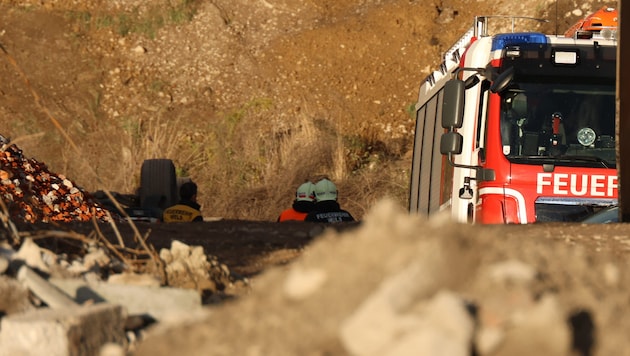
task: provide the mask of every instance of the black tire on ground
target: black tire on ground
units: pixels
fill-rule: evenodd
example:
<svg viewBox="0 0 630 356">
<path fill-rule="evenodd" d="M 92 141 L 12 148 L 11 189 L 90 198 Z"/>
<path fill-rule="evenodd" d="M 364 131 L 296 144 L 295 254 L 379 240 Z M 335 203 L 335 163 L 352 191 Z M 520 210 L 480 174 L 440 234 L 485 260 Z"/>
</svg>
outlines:
<svg viewBox="0 0 630 356">
<path fill-rule="evenodd" d="M 157 209 L 162 210 L 170 206 L 174 205 L 178 202 L 177 181 L 174 163 L 169 159 L 148 159 L 143 162 L 141 170 L 140 201 L 142 209 Z"/>
</svg>

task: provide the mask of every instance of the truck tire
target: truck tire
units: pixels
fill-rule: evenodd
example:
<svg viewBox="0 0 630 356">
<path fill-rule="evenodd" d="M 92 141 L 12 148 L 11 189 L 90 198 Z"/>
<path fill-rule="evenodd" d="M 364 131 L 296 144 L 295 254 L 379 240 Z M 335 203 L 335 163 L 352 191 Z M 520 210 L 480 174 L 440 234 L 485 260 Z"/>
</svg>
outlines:
<svg viewBox="0 0 630 356">
<path fill-rule="evenodd" d="M 178 202 L 177 181 L 174 163 L 169 159 L 148 159 L 143 162 L 141 170 L 140 199 L 140 204 L 143 209 L 149 209 L 155 211 L 157 215 L 161 218 L 161 211 L 168 207 L 174 205 Z"/>
</svg>

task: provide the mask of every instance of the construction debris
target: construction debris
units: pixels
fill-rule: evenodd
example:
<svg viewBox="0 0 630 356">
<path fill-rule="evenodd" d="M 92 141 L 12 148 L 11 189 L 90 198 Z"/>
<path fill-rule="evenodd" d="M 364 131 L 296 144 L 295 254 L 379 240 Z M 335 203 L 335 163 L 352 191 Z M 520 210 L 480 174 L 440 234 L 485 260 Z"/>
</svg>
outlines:
<svg viewBox="0 0 630 356">
<path fill-rule="evenodd" d="M 96 354 L 101 347 L 114 344 L 127 351 L 141 338 L 140 332 L 149 325 L 167 317 L 201 309 L 203 299 L 216 293 L 222 293 L 235 280 L 226 265 L 219 263 L 216 257 L 206 255 L 202 247 L 187 245 L 174 240 L 170 249 L 162 248 L 159 254 L 148 241 L 149 235 L 141 236 L 138 232 L 134 233 L 132 246 L 123 242 L 124 238 L 117 229 L 118 214 L 112 214 L 93 197 L 65 176 L 51 172 L 45 164 L 25 157 L 20 149 L 0 135 L 0 262 L 0 351 L 0 356 L 18 353 L 25 355 L 41 354 L 76 355 Z M 87 235 L 64 229 L 58 222 L 68 223 L 92 221 L 94 230 Z M 105 236 L 101 223 L 112 225 L 116 236 Z M 153 303 L 146 302 L 157 295 L 157 301 Z M 40 227 L 50 225 L 50 229 Z"/>
<path fill-rule="evenodd" d="M 103 303 L 65 309 L 39 309 L 24 313 L 3 318 L 1 322 L 0 345 L 0 355 L 98 355 L 101 348 L 108 343 L 127 344 L 124 328 L 126 313 L 120 305 Z"/>
<path fill-rule="evenodd" d="M 230 272 L 226 265 L 219 263 L 216 259 L 211 257 L 209 262 L 207 256 L 201 246 L 192 247 L 178 241 L 173 241 L 170 249 L 161 249 L 159 258 L 167 264 L 165 268 L 169 284 L 175 286 L 200 290 L 212 289 L 213 290 L 223 290 L 230 282 Z"/>
<path fill-rule="evenodd" d="M 0 147 L 0 194 L 8 210 L 8 215 L 14 220 L 28 222 L 49 222 L 58 221 L 62 222 L 83 221 L 89 221 L 93 218 L 103 221 L 107 219 L 107 212 L 87 193 L 64 175 L 52 173 L 45 164 L 24 156 L 22 151 L 14 144 L 5 144 Z M 7 142 L 6 138 L 1 142 Z"/>
</svg>

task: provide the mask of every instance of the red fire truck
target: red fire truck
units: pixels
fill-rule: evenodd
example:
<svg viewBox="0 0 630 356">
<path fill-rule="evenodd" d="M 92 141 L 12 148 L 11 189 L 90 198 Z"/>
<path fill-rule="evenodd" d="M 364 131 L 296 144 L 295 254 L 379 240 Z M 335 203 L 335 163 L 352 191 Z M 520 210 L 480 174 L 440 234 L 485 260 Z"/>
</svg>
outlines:
<svg viewBox="0 0 630 356">
<path fill-rule="evenodd" d="M 579 221 L 605 207 L 616 204 L 618 189 L 615 147 L 616 39 L 617 11 L 611 8 L 603 8 L 571 28 L 562 36 L 531 32 L 513 32 L 488 35 L 488 23 L 497 17 L 477 17 L 472 28 L 447 52 L 439 70 L 430 74 L 421 86 L 416 109 L 416 127 L 410 189 L 410 212 L 428 214 L 448 209 L 456 221 L 488 224 L 563 221 Z M 537 20 L 531 18 L 509 17 L 513 24 L 517 21 Z"/>
</svg>

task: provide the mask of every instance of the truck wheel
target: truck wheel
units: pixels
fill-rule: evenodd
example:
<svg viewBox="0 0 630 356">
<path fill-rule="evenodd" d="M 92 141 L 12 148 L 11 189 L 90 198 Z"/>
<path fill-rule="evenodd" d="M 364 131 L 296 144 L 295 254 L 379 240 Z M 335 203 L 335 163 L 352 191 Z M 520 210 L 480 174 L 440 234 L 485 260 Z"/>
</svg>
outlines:
<svg viewBox="0 0 630 356">
<path fill-rule="evenodd" d="M 147 209 L 156 210 L 156 215 L 161 215 L 161 211 L 170 206 L 174 205 L 178 202 L 177 181 L 174 163 L 169 159 L 148 159 L 143 162 L 141 170 L 140 199 L 140 204 L 143 209 Z"/>
</svg>

